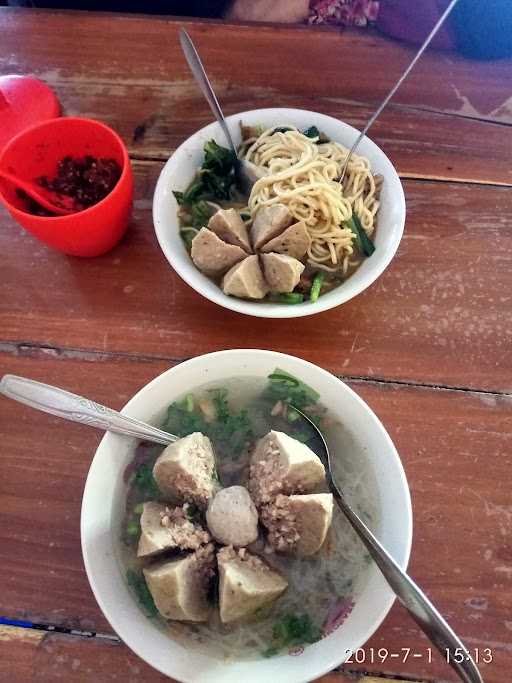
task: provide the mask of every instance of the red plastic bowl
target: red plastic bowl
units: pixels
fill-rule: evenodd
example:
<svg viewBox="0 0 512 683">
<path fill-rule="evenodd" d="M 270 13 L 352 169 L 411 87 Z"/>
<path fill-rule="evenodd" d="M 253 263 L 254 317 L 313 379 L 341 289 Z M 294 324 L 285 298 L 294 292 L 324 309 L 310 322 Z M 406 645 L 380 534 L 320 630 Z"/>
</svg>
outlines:
<svg viewBox="0 0 512 683">
<path fill-rule="evenodd" d="M 127 149 L 119 136 L 109 127 L 95 120 L 80 118 L 65 117 L 50 120 L 37 124 L 21 132 L 10 141 L 0 155 L 0 168 L 28 180 L 33 180 L 41 176 L 55 177 L 58 162 L 67 155 L 78 157 L 86 155 L 116 159 L 122 170 L 121 177 L 109 195 L 93 206 L 68 216 L 52 217 L 35 216 L 27 212 L 25 202 L 17 196 L 15 189 L 7 182 L 0 180 L 0 197 L 15 220 L 36 237 L 50 246 L 67 254 L 75 256 L 91 257 L 105 253 L 117 244 L 126 230 L 130 216 L 133 196 L 133 176 Z"/>
</svg>

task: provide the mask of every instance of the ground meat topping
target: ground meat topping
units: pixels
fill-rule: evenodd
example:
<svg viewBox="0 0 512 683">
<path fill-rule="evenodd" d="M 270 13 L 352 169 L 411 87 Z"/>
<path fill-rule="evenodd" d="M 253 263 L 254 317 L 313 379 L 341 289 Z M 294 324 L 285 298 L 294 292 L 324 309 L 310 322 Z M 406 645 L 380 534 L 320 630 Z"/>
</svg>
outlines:
<svg viewBox="0 0 512 683">
<path fill-rule="evenodd" d="M 236 550 L 231 546 L 227 546 L 220 549 L 217 555 L 219 562 L 227 562 L 235 560 L 254 570 L 261 571 L 270 571 L 268 565 L 256 556 L 251 554 L 244 548 L 240 548 Z"/>
<path fill-rule="evenodd" d="M 272 454 L 268 459 L 258 461 L 250 464 L 250 472 L 249 489 L 254 502 L 258 506 L 268 503 L 281 493 L 283 488 L 283 480 L 285 472 L 276 455 Z"/>
<path fill-rule="evenodd" d="M 215 550 L 213 542 L 199 547 L 192 556 L 192 569 L 198 574 L 200 582 L 205 585 L 209 584 L 209 583 L 215 574 Z"/>
<path fill-rule="evenodd" d="M 186 517 L 186 508 L 183 506 L 174 508 L 165 507 L 165 512 L 160 513 L 161 517 L 161 525 L 167 529 L 172 538 L 173 544 L 183 549 L 200 549 L 204 544 L 208 544 L 211 540 L 210 534 L 199 525 L 189 521 Z"/>
<path fill-rule="evenodd" d="M 298 541 L 300 537 L 297 527 L 295 514 L 292 511 L 289 497 L 279 494 L 274 501 L 267 505 L 263 506 L 260 512 L 260 518 L 262 522 L 268 530 L 268 535 L 267 540 L 271 548 L 282 552 L 291 550 Z"/>
</svg>

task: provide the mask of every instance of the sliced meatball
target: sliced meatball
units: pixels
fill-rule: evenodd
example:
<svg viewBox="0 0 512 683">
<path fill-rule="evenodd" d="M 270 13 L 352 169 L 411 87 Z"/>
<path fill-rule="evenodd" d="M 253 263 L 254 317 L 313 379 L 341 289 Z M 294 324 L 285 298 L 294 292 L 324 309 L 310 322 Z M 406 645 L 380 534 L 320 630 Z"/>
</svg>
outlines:
<svg viewBox="0 0 512 683">
<path fill-rule="evenodd" d="M 325 469 L 317 455 L 306 445 L 282 432 L 272 430 L 257 442 L 251 461 L 250 468 L 249 489 L 252 497 L 257 506 L 272 501 L 279 493 L 310 492 L 325 479 Z"/>
<path fill-rule="evenodd" d="M 223 623 L 229 623 L 250 616 L 258 609 L 269 604 L 279 597 L 287 588 L 288 582 L 277 572 L 272 569 L 261 559 L 251 554 L 244 547 L 235 552 L 230 546 L 222 549 L 217 555 L 219 574 L 219 598 L 220 618 Z"/>
<path fill-rule="evenodd" d="M 224 293 L 230 295 L 241 298 L 257 299 L 261 299 L 265 297 L 269 290 L 261 269 L 257 255 L 253 255 L 246 258 L 240 263 L 232 267 L 226 274 L 223 279 L 222 286 Z"/>
<path fill-rule="evenodd" d="M 254 248 L 259 249 L 267 242 L 283 232 L 292 222 L 293 218 L 285 205 L 281 204 L 275 204 L 268 207 L 263 207 L 258 210 L 254 219 L 251 230 L 251 240 Z"/>
<path fill-rule="evenodd" d="M 269 286 L 271 291 L 281 293 L 287 293 L 292 292 L 299 282 L 302 273 L 305 267 L 299 260 L 288 255 L 271 253 L 261 255 L 265 277 Z"/>
<path fill-rule="evenodd" d="M 152 556 L 166 550 L 174 549 L 187 550 L 194 550 L 207 543 L 211 540 L 210 534 L 199 525 L 187 520 L 185 507 L 170 508 L 165 505 L 155 502 L 146 502 L 143 506 L 143 510 L 140 521 L 141 531 L 137 553 L 138 557 Z"/>
<path fill-rule="evenodd" d="M 199 622 L 208 620 L 209 608 L 207 597 L 210 580 L 214 574 L 214 547 L 212 543 L 202 547 L 194 553 L 183 558 L 169 561 L 165 560 L 152 565 L 143 571 L 148 588 L 159 612 L 165 619 Z"/>
<path fill-rule="evenodd" d="M 197 431 L 167 446 L 155 463 L 153 470 L 153 474 L 160 491 L 171 500 L 176 500 L 180 502 L 192 502 L 202 508 L 206 508 L 208 501 L 214 494 L 219 487 L 216 479 L 215 458 L 210 439 Z"/>
<path fill-rule="evenodd" d="M 254 542 L 258 536 L 258 513 L 247 489 L 242 486 L 232 486 L 220 490 L 210 502 L 206 514 L 207 525 L 211 533 L 216 540 L 225 545 L 231 545 L 237 547 L 246 546 Z"/>
<path fill-rule="evenodd" d="M 297 259 L 300 259 L 304 257 L 311 245 L 311 240 L 305 224 L 302 220 L 289 227 L 279 235 L 265 244 L 262 248 L 262 252 L 275 252 L 288 255 Z"/>
<path fill-rule="evenodd" d="M 333 507 L 333 498 L 331 493 L 319 493 L 304 495 L 278 495 L 274 501 L 262 507 L 261 514 L 261 520 L 268 530 L 267 540 L 270 546 L 278 552 L 291 553 L 301 557 L 311 556 L 319 551 L 324 542 L 332 521 Z"/>
<path fill-rule="evenodd" d="M 218 237 L 215 233 L 208 229 L 203 227 L 192 241 L 191 252 L 191 257 L 197 268 L 207 275 L 214 277 L 224 274 L 227 270 L 240 261 L 246 256 L 246 252 L 239 246 L 232 244 L 228 244 Z"/>
<path fill-rule="evenodd" d="M 218 210 L 210 219 L 207 227 L 225 242 L 240 247 L 250 254 L 251 250 L 247 229 L 238 212 L 234 208 Z"/>
</svg>

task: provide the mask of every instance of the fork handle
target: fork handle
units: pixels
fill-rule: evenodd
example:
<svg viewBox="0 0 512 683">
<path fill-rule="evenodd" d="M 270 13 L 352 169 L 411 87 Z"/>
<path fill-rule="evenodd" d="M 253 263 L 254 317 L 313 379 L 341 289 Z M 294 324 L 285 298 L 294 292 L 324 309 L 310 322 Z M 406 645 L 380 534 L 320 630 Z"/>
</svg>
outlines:
<svg viewBox="0 0 512 683">
<path fill-rule="evenodd" d="M 100 429 L 157 443 L 167 445 L 177 440 L 176 436 L 118 412 L 84 397 L 66 391 L 56 387 L 25 378 L 13 375 L 4 375 L 0 382 L 0 393 L 7 397 L 41 411 L 72 421 Z"/>
</svg>

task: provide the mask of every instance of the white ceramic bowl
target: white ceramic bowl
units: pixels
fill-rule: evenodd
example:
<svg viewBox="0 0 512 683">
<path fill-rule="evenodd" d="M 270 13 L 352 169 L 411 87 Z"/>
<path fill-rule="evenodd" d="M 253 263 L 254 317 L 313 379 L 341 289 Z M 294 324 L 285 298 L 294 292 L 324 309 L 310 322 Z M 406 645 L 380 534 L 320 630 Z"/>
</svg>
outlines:
<svg viewBox="0 0 512 683">
<path fill-rule="evenodd" d="M 143 659 L 161 672 L 185 683 L 260 683 L 269 679 L 285 683 L 300 683 L 312 680 L 338 666 L 373 634 L 388 612 L 395 597 L 375 565 L 368 567 L 367 583 L 345 623 L 325 639 L 306 648 L 301 656 L 282 655 L 268 659 L 225 663 L 186 648 L 173 641 L 142 613 L 126 584 L 123 569 L 119 561 L 121 525 L 124 512 L 126 485 L 123 480 L 123 471 L 132 458 L 135 445 L 134 440 L 108 433 L 100 443 L 89 472 L 83 497 L 81 521 L 82 548 L 87 575 L 97 601 L 113 628 L 124 642 Z M 206 383 L 241 376 L 265 377 L 278 366 L 305 381 L 320 393 L 322 403 L 328 407 L 334 417 L 350 428 L 354 437 L 353 457 L 367 459 L 376 481 L 377 519 L 376 534 L 402 567 L 407 566 L 412 541 L 412 515 L 408 486 L 399 457 L 388 434 L 371 409 L 348 386 L 332 375 L 312 364 L 294 357 L 269 351 L 251 350 L 231 350 L 204 355 L 185 362 L 163 373 L 138 392 L 121 412 L 158 425 L 168 404 L 183 394 Z"/>
<path fill-rule="evenodd" d="M 168 261 L 185 282 L 208 299 L 226 308 L 242 313 L 259 317 L 286 318 L 306 316 L 333 308 L 349 300 L 369 287 L 384 271 L 396 252 L 402 236 L 405 222 L 405 200 L 401 182 L 391 162 L 378 146 L 368 138 L 363 139 L 357 152 L 370 160 L 373 172 L 384 176 L 375 242 L 376 250 L 370 258 L 366 258 L 358 269 L 347 280 L 330 292 L 321 296 L 317 302 L 292 305 L 273 303 L 260 303 L 243 300 L 225 295 L 219 287 L 196 268 L 190 258 L 180 236 L 177 214 L 178 207 L 172 191 L 186 189 L 203 161 L 203 145 L 212 138 L 225 147 L 226 142 L 218 123 L 213 123 L 200 130 L 183 142 L 167 162 L 162 170 L 157 183 L 153 203 L 153 219 L 158 241 Z M 236 145 L 240 140 L 239 122 L 250 125 L 260 124 L 266 127 L 290 124 L 302 129 L 314 125 L 332 139 L 350 148 L 360 131 L 334 118 L 316 112 L 284 108 L 271 108 L 244 112 L 228 117 L 227 122 Z"/>
</svg>

